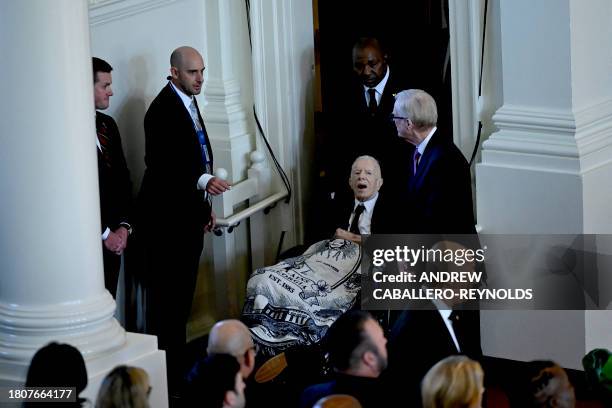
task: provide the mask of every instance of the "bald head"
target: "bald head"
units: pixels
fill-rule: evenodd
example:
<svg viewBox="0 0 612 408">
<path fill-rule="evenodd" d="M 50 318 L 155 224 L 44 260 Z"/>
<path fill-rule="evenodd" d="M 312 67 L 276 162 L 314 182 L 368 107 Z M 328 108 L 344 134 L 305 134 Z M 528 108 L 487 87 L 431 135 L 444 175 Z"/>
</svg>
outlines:
<svg viewBox="0 0 612 408">
<path fill-rule="evenodd" d="M 203 83 L 204 61 L 200 53 L 194 48 L 187 46 L 182 46 L 173 51 L 170 58 L 170 70 L 172 83 L 183 92 L 189 96 L 199 94 Z"/>
<path fill-rule="evenodd" d="M 241 371 L 243 378 L 247 378 L 253 370 L 255 361 L 255 355 L 254 344 L 249 329 L 241 321 L 233 319 L 218 321 L 213 327 L 210 332 L 207 350 L 208 354 L 230 354 L 237 358 L 241 366 Z"/>
<path fill-rule="evenodd" d="M 223 353 L 232 355 L 238 357 L 244 353 L 248 348 L 253 347 L 253 342 L 249 330 L 241 321 L 233 319 L 218 321 L 213 327 L 210 333 L 207 350 L 209 354 L 214 353 Z"/>
</svg>

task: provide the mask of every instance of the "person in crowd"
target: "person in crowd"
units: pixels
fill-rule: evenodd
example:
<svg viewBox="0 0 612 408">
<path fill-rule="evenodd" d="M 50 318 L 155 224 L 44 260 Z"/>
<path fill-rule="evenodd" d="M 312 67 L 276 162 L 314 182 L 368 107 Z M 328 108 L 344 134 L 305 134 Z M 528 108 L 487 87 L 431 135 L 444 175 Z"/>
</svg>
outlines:
<svg viewBox="0 0 612 408">
<path fill-rule="evenodd" d="M 65 406 L 71 406 L 80 407 L 85 401 L 85 399 L 78 397 L 88 384 L 88 377 L 84 359 L 80 351 L 71 345 L 54 342 L 51 342 L 37 351 L 34 355 L 30 363 L 25 384 L 26 387 L 59 387 L 64 388 L 71 387 L 75 388 L 76 396 L 76 402 L 72 403 L 66 403 Z M 38 407 L 47 405 L 40 402 L 34 402 L 30 403 L 25 403 L 23 407 Z M 49 403 L 49 406 L 57 406 L 57 403 Z"/>
<path fill-rule="evenodd" d="M 100 201 L 105 285 L 113 297 L 116 297 L 121 257 L 128 244 L 128 236 L 132 233 L 132 229 L 129 218 L 132 196 L 132 186 L 129 172 L 123 152 L 121 137 L 116 123 L 112 117 L 101 112 L 109 107 L 110 99 L 113 95 L 112 86 L 112 68 L 110 64 L 99 58 L 93 56 L 92 61 L 93 69 L 95 116 L 96 123 L 98 163 L 98 174 L 100 194 Z"/>
<path fill-rule="evenodd" d="M 214 354 L 229 354 L 235 357 L 240 365 L 240 371 L 244 381 L 249 378 L 255 366 L 256 350 L 254 343 L 249 330 L 241 321 L 234 319 L 228 319 L 217 322 L 213 327 L 209 335 L 207 351 L 209 355 Z"/>
<path fill-rule="evenodd" d="M 475 224 L 473 210 L 470 169 L 467 161 L 461 152 L 447 135 L 439 133 L 436 126 L 438 115 L 436 104 L 433 98 L 426 92 L 418 89 L 411 89 L 400 92 L 397 96 L 393 110 L 393 117 L 399 137 L 414 147 L 413 154 L 407 158 L 406 163 L 412 174 L 407 189 L 401 191 L 404 196 L 405 212 L 410 215 L 405 219 L 402 233 L 423 234 L 475 234 Z"/>
<path fill-rule="evenodd" d="M 150 408 L 149 397 L 152 390 L 148 375 L 142 368 L 121 365 L 116 367 L 105 377 L 99 390 L 96 402 L 96 408 Z"/>
<path fill-rule="evenodd" d="M 202 119 L 195 96 L 201 93 L 204 79 L 204 61 L 200 53 L 192 47 L 183 46 L 174 50 L 171 55 L 169 81 L 149 106 L 144 120 L 145 134 L 145 172 L 139 196 L 140 218 L 140 236 L 144 241 L 145 275 L 148 279 L 147 308 L 147 331 L 158 336 L 159 346 L 166 351 L 170 393 L 179 396 L 185 365 L 186 325 L 191 308 L 203 244 L 204 232 L 213 230 L 215 218 L 211 205 L 211 197 L 221 194 L 230 188 L 229 183 L 212 175 L 213 157 L 210 140 Z"/>
<path fill-rule="evenodd" d="M 450 356 L 435 364 L 427 373 L 423 379 L 421 386 L 423 408 L 482 408 L 482 396 L 484 392 L 484 373 L 479 363 L 464 356 Z"/>
<path fill-rule="evenodd" d="M 186 406 L 192 407 L 213 408 L 244 408 L 246 401 L 244 392 L 245 386 L 238 361 L 232 356 L 228 354 L 212 354 L 197 362 L 188 376 L 188 389 L 186 402 Z"/>
<path fill-rule="evenodd" d="M 388 346 L 390 363 L 384 381 L 390 388 L 403 387 L 406 398 L 413 406 L 420 406 L 421 391 L 419 385 L 427 372 L 437 362 L 449 356 L 461 354 L 466 355 L 475 360 L 482 360 L 482 353 L 480 331 L 480 316 L 477 310 L 470 310 L 469 305 L 458 296 L 450 298 L 419 301 L 409 305 L 399 316 L 392 327 Z M 453 270 L 465 271 L 474 269 L 474 263 L 465 263 L 462 267 L 442 261 L 423 264 L 417 269 L 425 271 L 438 270 L 442 271 Z M 471 287 L 473 283 L 429 283 L 427 287 L 444 290 L 452 290 L 456 293 L 463 288 Z M 443 241 L 432 245 L 432 249 L 443 252 L 447 250 L 456 251 L 466 248 L 458 242 Z"/>
<path fill-rule="evenodd" d="M 566 408 L 574 408 L 576 403 L 575 392 L 573 387 L 564 369 L 557 364 L 551 361 L 531 361 L 525 373 L 514 385 L 510 393 L 510 401 L 512 407 L 532 408 L 543 408 L 547 407 Z"/>
<path fill-rule="evenodd" d="M 334 379 L 328 382 L 311 386 L 305 389 L 301 397 L 300 406 L 304 408 L 313 406 L 317 401 L 326 396 L 334 394 L 346 394 L 355 397 L 363 407 L 373 407 L 380 406 L 380 385 L 377 379 L 387 365 L 387 359 L 386 340 L 382 329 L 376 320 L 367 312 L 359 310 L 352 310 L 339 317 L 330 328 L 324 340 L 326 348 L 328 352 L 331 365 L 335 371 Z"/>
</svg>

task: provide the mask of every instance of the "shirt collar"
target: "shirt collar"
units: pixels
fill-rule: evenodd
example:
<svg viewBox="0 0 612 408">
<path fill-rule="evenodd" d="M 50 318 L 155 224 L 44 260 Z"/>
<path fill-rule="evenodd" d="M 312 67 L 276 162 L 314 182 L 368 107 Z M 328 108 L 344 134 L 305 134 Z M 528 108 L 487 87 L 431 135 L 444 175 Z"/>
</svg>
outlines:
<svg viewBox="0 0 612 408">
<path fill-rule="evenodd" d="M 370 89 L 375 89 L 377 93 L 378 94 L 382 95 L 387 82 L 388 82 L 389 77 L 390 73 L 390 68 L 391 67 L 387 66 L 387 70 L 385 75 L 381 81 L 373 88 L 368 87 L 364 85 L 363 87 L 366 93 Z"/>
<path fill-rule="evenodd" d="M 434 126 L 433 128 L 425 139 L 416 147 L 419 152 L 419 153 L 421 156 L 423 155 L 427 145 L 429 142 L 431 138 L 437 129 L 438 128 Z"/>
<path fill-rule="evenodd" d="M 377 191 L 374 195 L 367 200 L 362 202 L 356 199 L 355 198 L 354 210 L 359 204 L 363 204 L 365 206 L 365 210 L 368 214 L 372 212 L 378 197 L 378 193 Z"/>
<path fill-rule="evenodd" d="M 190 107 L 192 103 L 193 99 L 193 95 L 191 97 L 187 95 L 181 90 L 172 83 L 172 81 L 169 81 L 170 86 L 173 88 L 184 104 L 187 110 L 190 111 Z"/>
</svg>

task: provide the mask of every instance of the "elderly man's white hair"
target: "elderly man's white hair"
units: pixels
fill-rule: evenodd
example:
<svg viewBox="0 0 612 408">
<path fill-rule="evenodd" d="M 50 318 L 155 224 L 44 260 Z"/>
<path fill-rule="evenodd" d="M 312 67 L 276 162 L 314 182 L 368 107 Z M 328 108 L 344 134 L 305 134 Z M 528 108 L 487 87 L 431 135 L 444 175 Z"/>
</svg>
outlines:
<svg viewBox="0 0 612 408">
<path fill-rule="evenodd" d="M 424 91 L 419 89 L 408 89 L 397 94 L 395 103 L 396 113 L 400 113 L 410 119 L 417 128 L 436 127 L 438 116 L 436 103 L 431 95 Z"/>
<path fill-rule="evenodd" d="M 358 157 L 354 160 L 354 161 L 351 166 L 351 169 L 353 169 L 356 163 L 360 160 L 370 160 L 374 162 L 375 164 L 375 168 L 377 172 L 377 176 L 380 177 L 382 176 L 381 171 L 380 164 L 378 160 L 372 156 L 367 155 L 363 155 Z"/>
</svg>

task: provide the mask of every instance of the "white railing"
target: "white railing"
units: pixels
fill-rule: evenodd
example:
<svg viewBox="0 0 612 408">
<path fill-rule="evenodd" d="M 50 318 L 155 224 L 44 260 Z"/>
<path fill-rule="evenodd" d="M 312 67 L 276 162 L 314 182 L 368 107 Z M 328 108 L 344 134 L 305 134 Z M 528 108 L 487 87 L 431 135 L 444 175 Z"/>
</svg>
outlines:
<svg viewBox="0 0 612 408">
<path fill-rule="evenodd" d="M 223 315 L 237 316 L 240 311 L 236 294 L 242 289 L 239 270 L 235 267 L 236 251 L 236 234 L 232 234 L 233 230 L 243 221 L 248 219 L 250 223 L 250 257 L 253 269 L 264 266 L 264 236 L 265 230 L 264 217 L 277 203 L 287 197 L 288 193 L 284 188 L 279 192 L 273 192 L 272 172 L 265 162 L 265 155 L 257 150 L 250 154 L 251 165 L 247 173 L 247 179 L 235 184 L 227 191 L 213 200 L 213 208 L 217 217 L 215 233 L 216 237 L 213 240 L 213 261 L 215 281 L 217 311 Z M 223 179 L 227 178 L 227 170 L 220 168 L 215 171 L 216 176 Z M 234 213 L 235 207 L 248 203 L 244 209 Z"/>
</svg>

